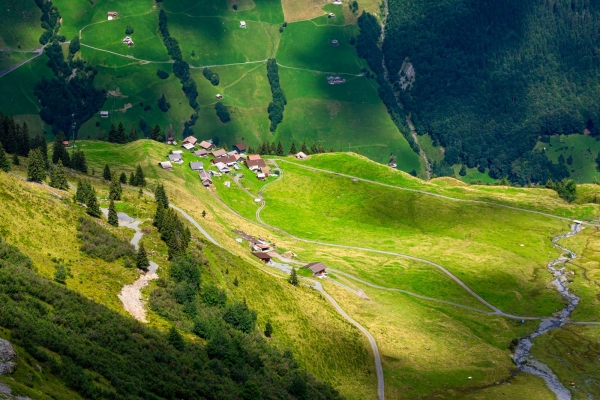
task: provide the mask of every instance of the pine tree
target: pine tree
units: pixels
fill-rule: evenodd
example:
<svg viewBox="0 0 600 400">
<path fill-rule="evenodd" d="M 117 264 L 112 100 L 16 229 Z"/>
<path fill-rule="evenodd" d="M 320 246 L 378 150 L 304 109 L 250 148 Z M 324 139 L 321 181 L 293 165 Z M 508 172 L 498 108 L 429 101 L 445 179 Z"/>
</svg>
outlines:
<svg viewBox="0 0 600 400">
<path fill-rule="evenodd" d="M 277 146 L 276 155 L 279 156 L 284 156 L 284 152 L 283 147 L 281 140 L 280 140 Z"/>
<path fill-rule="evenodd" d="M 12 161 L 13 165 L 17 166 L 20 165 L 20 161 L 19 157 L 17 153 L 14 153 L 12 157 Z"/>
<path fill-rule="evenodd" d="M 128 138 L 128 142 L 133 142 L 137 140 L 138 138 L 137 131 L 132 127 L 131 126 Z"/>
<path fill-rule="evenodd" d="M 30 151 L 28 159 L 28 170 L 27 175 L 30 180 L 38 182 L 43 182 L 46 178 L 46 167 L 44 159 L 40 149 L 35 149 L 37 150 Z"/>
<path fill-rule="evenodd" d="M 460 169 L 459 174 L 461 176 L 466 176 L 467 173 L 465 165 L 462 165 Z"/>
<path fill-rule="evenodd" d="M 548 189 L 554 189 L 554 181 L 553 183 L 552 179 L 548 179 L 548 181 L 546 183 L 545 187 Z"/>
<path fill-rule="evenodd" d="M 88 170 L 87 163 L 84 152 L 80 150 L 77 150 L 73 155 L 71 161 L 71 166 L 72 168 L 85 174 L 87 174 Z"/>
<path fill-rule="evenodd" d="M 127 184 L 127 177 L 125 173 L 123 172 L 122 172 L 119 179 L 121 184 Z"/>
<path fill-rule="evenodd" d="M 111 182 L 109 190 L 109 198 L 112 200 L 121 200 L 122 192 L 122 188 L 120 183 L 116 176 L 116 174 L 112 174 Z"/>
<path fill-rule="evenodd" d="M 50 182 L 50 186 L 63 190 L 68 190 L 68 185 L 66 173 L 61 160 L 59 160 L 57 166 L 51 168 L 50 177 L 51 178 Z"/>
<path fill-rule="evenodd" d="M 309 154 L 309 152 L 305 142 L 303 142 L 301 148 L 301 152 L 306 153 L 304 154 Z"/>
<path fill-rule="evenodd" d="M 153 222 L 153 225 L 157 227 L 159 230 L 159 232 L 162 228 L 165 214 L 165 208 L 159 203 L 157 203 L 157 207 Z"/>
<path fill-rule="evenodd" d="M 92 186 L 89 192 L 88 197 L 88 198 L 86 202 L 87 209 L 86 211 L 89 215 L 93 217 L 100 218 L 101 214 L 102 214 L 97 200 L 95 189 Z"/>
<path fill-rule="evenodd" d="M 70 156 L 65 148 L 63 142 L 65 141 L 65 137 L 62 133 L 57 135 L 56 136 L 53 145 L 52 164 L 57 164 L 58 160 L 62 160 L 63 166 L 67 167 L 71 166 L 70 160 Z"/>
<path fill-rule="evenodd" d="M 28 128 L 27 124 L 24 121 L 22 129 L 20 131 L 19 140 L 20 138 L 19 149 L 19 155 L 26 157 L 29 152 L 30 148 L 30 140 Z"/>
<path fill-rule="evenodd" d="M 297 152 L 295 141 L 293 141 L 291 146 L 290 151 L 289 153 L 292 154 L 296 154 Z"/>
<path fill-rule="evenodd" d="M 185 343 L 183 338 L 180 333 L 179 333 L 175 327 L 172 327 L 169 332 L 168 336 L 168 340 L 171 345 L 176 349 L 182 352 L 185 348 Z"/>
<path fill-rule="evenodd" d="M 267 321 L 265 328 L 265 329 L 264 333 L 265 337 L 270 338 L 273 332 L 273 329 L 270 321 Z"/>
<path fill-rule="evenodd" d="M 292 267 L 291 273 L 288 282 L 289 280 L 289 283 L 295 286 L 298 286 L 298 278 L 297 273 L 295 267 Z"/>
<path fill-rule="evenodd" d="M 127 140 L 123 124 L 121 123 L 119 123 L 117 130 L 117 132 L 116 143 L 123 144 L 127 142 Z"/>
<path fill-rule="evenodd" d="M 159 184 L 158 184 L 155 191 L 155 198 L 157 203 L 161 204 L 164 208 L 168 208 L 169 204 L 168 198 L 164 189 L 163 185 Z"/>
<path fill-rule="evenodd" d="M 9 160 L 8 160 L 2 144 L 0 142 L 0 170 L 3 170 L 4 172 L 8 172 L 11 170 L 11 166 Z"/>
<path fill-rule="evenodd" d="M 146 185 L 145 177 L 140 164 L 139 166 L 139 163 L 136 169 L 135 178 L 136 186 L 145 187 Z"/>
<path fill-rule="evenodd" d="M 129 178 L 129 182 L 128 180 L 129 185 L 133 186 L 137 186 L 134 174 L 135 173 L 131 172 Z"/>
<path fill-rule="evenodd" d="M 75 202 L 80 203 L 87 203 L 88 198 L 90 194 L 91 189 L 91 185 L 90 184 L 87 180 L 80 180 L 78 181 L 77 190 L 74 199 Z"/>
<path fill-rule="evenodd" d="M 272 155 L 276 155 L 277 151 L 277 147 L 274 142 L 271 142 L 269 150 L 269 154 Z"/>
<path fill-rule="evenodd" d="M 103 175 L 104 180 L 109 181 L 110 181 L 112 176 L 111 173 L 109 166 L 106 164 L 104 168 Z"/>
<path fill-rule="evenodd" d="M 114 201 L 111 199 L 109 206 L 108 213 L 108 222 L 109 224 L 114 226 L 118 226 L 118 217 L 117 213 L 115 209 Z"/>
<path fill-rule="evenodd" d="M 139 247 L 136 259 L 136 264 L 137 268 L 144 270 L 147 270 L 150 264 L 147 255 L 144 244 L 142 242 L 139 246 Z"/>
<path fill-rule="evenodd" d="M 108 136 L 108 142 L 113 143 L 117 143 L 117 131 L 115 126 L 113 125 L 115 124 L 111 124 Z"/>
</svg>

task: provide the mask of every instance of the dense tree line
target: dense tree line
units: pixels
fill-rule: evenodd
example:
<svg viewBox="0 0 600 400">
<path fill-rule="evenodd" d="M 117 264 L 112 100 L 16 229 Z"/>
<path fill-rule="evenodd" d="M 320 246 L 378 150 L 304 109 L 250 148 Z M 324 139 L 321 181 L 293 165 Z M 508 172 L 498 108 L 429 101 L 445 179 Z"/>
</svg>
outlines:
<svg viewBox="0 0 600 400">
<path fill-rule="evenodd" d="M 203 68 L 203 76 L 209 81 L 210 81 L 213 86 L 218 86 L 219 82 L 220 82 L 219 75 L 213 71 L 209 68 Z"/>
<path fill-rule="evenodd" d="M 107 141 L 113 143 L 125 144 L 126 143 L 136 141 L 138 138 L 138 134 L 136 130 L 132 126 L 129 132 L 130 133 L 126 134 L 125 129 L 122 123 L 119 123 L 117 127 L 113 124 L 111 124 L 108 135 Z"/>
<path fill-rule="evenodd" d="M 599 83 L 600 54 L 597 50 L 598 33 L 600 29 L 600 8 L 597 2 L 589 0 L 543 0 L 479 2 L 467 0 L 424 1 L 390 0 L 383 51 L 391 79 L 397 81 L 404 62 L 411 62 L 417 77 L 412 86 L 403 91 L 398 82 L 393 86 L 405 109 L 410 110 L 418 133 L 428 132 L 436 143 L 445 147 L 447 164 L 462 163 L 471 168 L 489 169 L 490 176 L 497 178 L 505 176 L 516 182 L 544 182 L 543 178 L 550 175 L 560 181 L 562 172 L 546 162 L 535 163 L 546 171 L 535 173 L 523 167 L 527 160 L 540 157 L 531 153 L 538 138 L 546 135 L 580 133 L 587 128 L 593 136 L 599 134 L 600 112 L 600 87 Z"/>
<path fill-rule="evenodd" d="M 218 331 L 206 345 L 185 340 L 172 329 L 166 333 L 146 327 L 133 319 L 119 314 L 37 274 L 30 259 L 0 239 L 0 326 L 10 331 L 12 340 L 79 395 L 88 399 L 243 399 L 275 398 L 282 399 L 340 399 L 336 391 L 300 369 L 289 352 L 282 354 L 270 346 L 257 335 L 246 334 L 227 325 Z M 173 278 L 194 285 L 194 260 L 183 259 L 180 264 L 189 263 L 172 269 Z M 229 320 L 234 323 L 238 320 L 238 312 L 246 312 L 241 305 L 230 312 Z"/>
<path fill-rule="evenodd" d="M 159 15 L 159 30 L 165 46 L 170 57 L 174 60 L 173 69 L 174 74 L 179 78 L 182 85 L 182 88 L 192 108 L 198 109 L 197 97 L 198 95 L 196 83 L 191 76 L 189 70 L 189 64 L 182 59 L 182 54 L 181 49 L 177 40 L 171 36 L 168 27 L 168 19 L 165 11 L 161 9 Z"/>
<path fill-rule="evenodd" d="M 230 121 L 231 117 L 229 112 L 226 106 L 221 102 L 217 102 L 215 105 L 215 110 L 217 115 L 221 121 L 221 122 L 226 123 Z"/>
<path fill-rule="evenodd" d="M 272 58 L 267 61 L 267 76 L 270 84 L 273 100 L 269 103 L 268 108 L 269 118 L 271 122 L 270 131 L 273 132 L 277 129 L 278 124 L 282 122 L 284 109 L 287 103 L 287 99 L 282 88 L 281 88 L 279 80 L 278 69 L 276 59 Z"/>
<path fill-rule="evenodd" d="M 392 120 L 409 144 L 415 153 L 420 154 L 420 149 L 417 143 L 415 142 L 405 121 L 407 116 L 403 109 L 399 106 L 391 86 L 386 80 L 384 76 L 383 63 L 383 54 L 378 45 L 381 33 L 381 26 L 375 17 L 367 12 L 363 12 L 358 21 L 360 32 L 356 40 L 356 47 L 358 55 L 366 60 L 370 68 L 376 75 L 379 86 L 378 93 L 386 107 L 389 114 Z"/>
<path fill-rule="evenodd" d="M 27 124 L 24 122 L 22 126 L 15 122 L 12 116 L 4 116 L 0 111 L 0 143 L 6 152 L 13 154 L 17 154 L 23 157 L 26 157 L 32 147 L 32 142 L 30 138 L 29 131 Z M 34 140 L 39 141 L 40 140 L 38 136 Z M 36 142 L 35 148 L 39 147 Z"/>
<path fill-rule="evenodd" d="M 50 1 L 39 0 L 35 0 L 35 2 L 42 12 L 41 21 L 41 26 L 44 30 L 38 41 L 43 45 L 47 44 L 53 37 L 63 42 L 65 41 L 64 37 L 59 36 L 58 33 L 60 26 L 61 15 L 60 14 L 57 7 Z"/>
</svg>

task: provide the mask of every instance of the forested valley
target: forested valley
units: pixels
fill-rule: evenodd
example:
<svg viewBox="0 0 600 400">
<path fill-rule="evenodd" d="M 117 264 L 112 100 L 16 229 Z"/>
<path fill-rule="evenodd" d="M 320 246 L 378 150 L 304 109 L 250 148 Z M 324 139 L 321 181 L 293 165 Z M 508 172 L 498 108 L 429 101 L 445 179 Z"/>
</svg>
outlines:
<svg viewBox="0 0 600 400">
<path fill-rule="evenodd" d="M 385 39 L 382 47 L 390 80 L 405 111 L 409 112 L 419 134 L 428 133 L 445 148 L 445 162 L 449 165 L 460 163 L 486 171 L 494 178 L 508 177 L 517 183 L 542 182 L 550 178 L 561 180 L 569 174 L 563 165 L 551 164 L 541 151 L 532 151 L 538 140 L 549 141 L 548 135 L 582 133 L 587 129 L 591 135 L 599 135 L 600 117 L 600 52 L 597 45 L 600 32 L 600 3 L 588 0 L 508 0 L 490 1 L 456 0 L 424 1 L 390 0 Z M 415 79 L 407 79 L 406 73 L 412 64 Z"/>
</svg>

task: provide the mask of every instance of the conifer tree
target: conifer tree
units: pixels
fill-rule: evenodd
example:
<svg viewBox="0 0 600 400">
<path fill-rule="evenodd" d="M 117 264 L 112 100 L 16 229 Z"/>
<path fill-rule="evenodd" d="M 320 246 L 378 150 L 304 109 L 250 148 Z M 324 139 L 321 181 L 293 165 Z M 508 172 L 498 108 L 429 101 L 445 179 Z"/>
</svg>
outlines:
<svg viewBox="0 0 600 400">
<path fill-rule="evenodd" d="M 123 171 L 120 176 L 119 180 L 121 184 L 127 184 L 127 177 L 125 173 Z"/>
<path fill-rule="evenodd" d="M 135 178 L 136 186 L 145 187 L 146 185 L 145 177 L 140 164 L 139 166 L 139 163 L 136 169 Z"/>
<path fill-rule="evenodd" d="M 132 126 L 130 129 L 129 135 L 128 138 L 128 142 L 132 142 L 136 141 L 138 137 L 137 132 Z"/>
<path fill-rule="evenodd" d="M 57 164 L 58 160 L 62 160 L 63 166 L 67 167 L 71 167 L 70 161 L 70 157 L 67 151 L 64 146 L 63 142 L 65 141 L 65 137 L 62 133 L 57 135 L 56 136 L 53 145 L 52 164 Z"/>
<path fill-rule="evenodd" d="M 136 260 L 136 264 L 137 268 L 144 270 L 147 270 L 150 264 L 147 255 L 144 244 L 142 242 L 139 247 Z"/>
<path fill-rule="evenodd" d="M 117 143 L 117 131 L 115 126 L 113 125 L 115 124 L 111 124 L 108 136 L 108 142 L 113 143 Z"/>
<path fill-rule="evenodd" d="M 266 324 L 264 333 L 265 337 L 270 338 L 272 334 L 273 330 L 270 320 L 266 322 Z"/>
<path fill-rule="evenodd" d="M 117 136 L 116 143 L 124 144 L 127 140 L 123 124 L 121 123 L 119 123 L 117 130 Z"/>
<path fill-rule="evenodd" d="M 276 155 L 277 151 L 277 147 L 274 142 L 271 142 L 269 152 L 270 155 Z"/>
<path fill-rule="evenodd" d="M 309 152 L 305 142 L 303 142 L 301 148 L 301 152 L 306 153 L 304 154 L 309 154 Z"/>
<path fill-rule="evenodd" d="M 0 144 L 0 170 L 3 170 L 4 172 L 8 172 L 11 170 L 11 166 L 3 147 L 1 143 Z"/>
<path fill-rule="evenodd" d="M 176 349 L 182 352 L 185 348 L 185 343 L 183 338 L 181 335 L 174 326 L 170 329 L 169 333 L 168 338 L 169 343 Z"/>
<path fill-rule="evenodd" d="M 110 181 L 112 177 L 110 169 L 108 165 L 106 164 L 104 168 L 103 175 L 104 180 L 109 181 Z"/>
<path fill-rule="evenodd" d="M 72 168 L 85 174 L 87 174 L 88 170 L 87 163 L 84 152 L 80 150 L 77 150 L 73 155 L 71 161 L 71 166 Z"/>
<path fill-rule="evenodd" d="M 157 207 L 153 222 L 153 225 L 157 227 L 160 231 L 163 225 L 163 222 L 165 213 L 165 209 L 162 205 L 161 203 L 157 203 Z"/>
<path fill-rule="evenodd" d="M 157 203 L 161 204 L 164 208 L 168 208 L 169 204 L 168 198 L 164 189 L 163 185 L 159 184 L 158 184 L 156 189 L 155 192 L 155 198 Z"/>
<path fill-rule="evenodd" d="M 20 161 L 19 157 L 17 153 L 14 153 L 12 157 L 12 161 L 13 165 L 17 166 L 20 165 Z"/>
<path fill-rule="evenodd" d="M 44 159 L 40 149 L 35 149 L 37 150 L 30 151 L 28 159 L 28 171 L 27 175 L 30 180 L 38 182 L 43 182 L 46 178 L 46 167 Z"/>
<path fill-rule="evenodd" d="M 19 140 L 19 155 L 26 157 L 29 152 L 30 148 L 30 140 L 28 128 L 27 124 L 24 121 L 22 129 L 20 129 Z"/>
<path fill-rule="evenodd" d="M 91 216 L 96 218 L 100 218 L 101 214 L 101 212 L 97 199 L 95 189 L 91 186 L 86 203 L 87 208 L 86 212 Z"/>
<path fill-rule="evenodd" d="M 288 282 L 289 280 L 289 283 L 295 286 L 298 286 L 298 278 L 297 273 L 295 267 L 292 267 L 291 273 Z"/>
<path fill-rule="evenodd" d="M 116 174 L 112 174 L 111 182 L 109 190 L 109 198 L 112 200 L 121 200 L 122 192 L 122 188 L 120 183 L 118 179 L 117 178 Z"/>
<path fill-rule="evenodd" d="M 284 156 L 284 152 L 283 147 L 281 140 L 280 140 L 277 146 L 276 155 L 279 156 Z"/>
<path fill-rule="evenodd" d="M 290 151 L 289 153 L 292 154 L 296 154 L 297 152 L 295 141 L 293 141 L 291 146 Z"/>
<path fill-rule="evenodd" d="M 68 190 L 68 185 L 66 173 L 61 160 L 59 160 L 57 166 L 52 166 L 50 174 L 50 186 L 63 190 Z"/>
<path fill-rule="evenodd" d="M 136 183 L 135 177 L 133 172 L 131 172 L 129 178 L 129 182 L 128 180 L 129 185 L 133 186 L 137 186 Z"/>
<path fill-rule="evenodd" d="M 77 190 L 74 199 L 75 202 L 82 203 L 87 203 L 88 198 L 90 194 L 91 189 L 91 185 L 90 184 L 87 180 L 79 180 L 77 186 Z"/>
<path fill-rule="evenodd" d="M 111 199 L 109 206 L 108 213 L 108 223 L 116 227 L 118 226 L 118 217 L 117 213 L 115 209 L 114 201 Z"/>
</svg>

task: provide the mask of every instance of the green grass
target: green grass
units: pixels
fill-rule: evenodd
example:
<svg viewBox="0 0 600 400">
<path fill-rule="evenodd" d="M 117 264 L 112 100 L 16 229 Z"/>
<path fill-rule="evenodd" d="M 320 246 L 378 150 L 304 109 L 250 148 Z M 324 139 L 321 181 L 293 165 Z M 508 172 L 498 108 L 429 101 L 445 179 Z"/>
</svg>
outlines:
<svg viewBox="0 0 600 400">
<path fill-rule="evenodd" d="M 571 390 L 574 399 L 588 399 L 598 395 L 598 382 L 600 378 L 600 371 L 598 367 L 598 356 L 600 352 L 600 326 L 583 326 L 567 325 L 562 328 L 553 330 L 544 335 L 536 337 L 532 349 L 532 355 L 549 366 L 555 373 L 564 386 Z M 574 382 L 575 386 L 571 387 L 570 382 Z"/>
<path fill-rule="evenodd" d="M 162 41 L 157 32 L 158 20 L 158 12 L 154 11 L 147 14 L 131 17 L 125 16 L 119 19 L 111 21 L 107 20 L 96 24 L 91 25 L 82 31 L 81 39 L 81 43 L 94 47 L 141 59 L 153 61 L 169 61 L 170 58 Z M 130 47 L 122 41 L 125 36 L 130 36 L 134 42 L 136 46 Z M 134 28 L 134 34 L 126 35 L 125 30 L 129 24 Z"/>
<path fill-rule="evenodd" d="M 372 301 L 365 301 L 334 285 L 325 283 L 327 291 L 332 294 L 346 311 L 374 335 L 381 353 L 386 385 L 386 398 L 461 398 L 495 382 L 509 379 L 514 369 L 507 344 L 514 338 L 522 336 L 534 329 L 535 322 L 525 324 L 496 317 L 420 300 L 397 293 L 383 291 L 361 286 Z M 530 398 L 547 399 L 547 390 Z M 527 382 L 526 387 L 539 385 L 534 382 Z"/>
<path fill-rule="evenodd" d="M 595 204 L 585 204 L 592 199 L 594 195 L 600 193 L 598 185 L 578 185 L 578 191 L 580 195 L 574 204 L 569 204 L 558 197 L 555 191 L 542 188 L 519 188 L 503 186 L 467 185 L 455 179 L 449 178 L 439 178 L 426 182 L 415 178 L 407 174 L 373 162 L 361 156 L 351 153 L 341 154 L 323 154 L 311 156 L 309 160 L 301 162 L 289 157 L 288 161 L 308 166 L 341 173 L 390 185 L 429 192 L 459 199 L 465 199 L 487 201 L 532 210 L 545 212 L 561 216 L 578 219 L 595 219 L 599 209 Z"/>
<path fill-rule="evenodd" d="M 128 18 L 142 16 L 153 11 L 152 7 L 155 3 L 151 0 L 124 0 L 120 1 L 108 0 L 94 0 L 93 3 L 80 1 L 74 2 L 70 0 L 57 0 L 52 2 L 59 10 L 63 19 L 63 24 L 61 28 L 60 33 L 66 36 L 69 40 L 78 35 L 80 30 L 93 23 L 104 23 L 104 21 L 111 26 L 119 25 L 118 20 L 110 21 L 107 20 L 107 12 L 111 11 L 115 11 L 119 13 L 119 18 Z M 84 30 L 83 36 L 85 39 L 87 30 Z M 136 27 L 134 22 L 134 29 Z"/>
<path fill-rule="evenodd" d="M 283 12 L 280 0 L 251 0 L 233 1 L 205 0 L 201 1 L 191 0 L 168 0 L 163 3 L 163 7 L 171 14 L 176 14 L 187 15 L 195 17 L 214 16 L 224 17 L 228 19 L 262 22 L 273 24 L 278 24 L 283 23 Z M 238 4 L 238 11 L 233 10 L 233 4 Z"/>
<path fill-rule="evenodd" d="M 438 262 L 447 267 L 487 300 L 506 311 L 523 315 L 547 315 L 562 307 L 558 294 L 544 289 L 549 277 L 545 272 L 545 262 L 558 254 L 548 239 L 567 230 L 567 223 L 546 217 L 482 204 L 466 204 L 419 194 L 407 192 L 310 171 L 286 163 L 284 180 L 266 189 L 264 194 L 267 204 L 260 217 L 267 223 L 279 227 L 297 236 L 313 240 L 405 253 Z"/>
<path fill-rule="evenodd" d="M 273 56 L 279 37 L 278 26 L 261 22 L 247 21 L 247 29 L 240 28 L 238 20 L 232 20 L 214 17 L 195 17 L 179 14 L 169 14 L 169 28 L 171 35 L 179 41 L 184 57 L 191 65 L 197 66 L 236 63 L 265 60 Z M 192 58 L 192 52 L 196 54 Z"/>
<path fill-rule="evenodd" d="M 600 142 L 597 138 L 590 135 L 577 134 L 571 135 L 556 135 L 550 137 L 550 143 L 544 143 L 540 142 L 536 145 L 536 149 L 546 148 L 546 156 L 554 163 L 558 163 L 558 159 L 561 154 L 564 158 L 566 166 L 572 178 L 581 183 L 588 183 L 600 181 L 600 174 L 597 169 L 596 158 L 600 152 Z M 573 164 L 569 166 L 566 162 L 569 156 L 573 156 Z"/>
<path fill-rule="evenodd" d="M 28 59 L 35 55 L 34 53 L 27 53 L 13 52 L 8 51 L 4 52 L 0 52 L 0 71 L 1 71 L 20 62 Z"/>
<path fill-rule="evenodd" d="M 2 3 L 2 12 L 0 16 L 0 48 L 11 48 L 15 50 L 30 50 L 41 46 L 38 40 L 43 31 L 40 25 L 41 11 L 33 1 L 11 0 L 4 0 Z"/>
<path fill-rule="evenodd" d="M 102 109 L 109 111 L 109 118 L 101 118 L 99 114 L 95 115 L 82 126 L 79 132 L 79 137 L 83 139 L 94 139 L 100 137 L 103 131 L 108 132 L 111 124 L 118 125 L 121 121 L 129 133 L 129 126 L 133 126 L 139 131 L 139 121 L 143 118 L 151 127 L 158 123 L 164 130 L 171 123 L 179 136 L 183 130 L 183 124 L 194 111 L 188 104 L 178 79 L 172 73 L 171 65 L 167 64 L 159 67 L 155 64 L 133 65 L 116 68 L 97 67 L 99 72 L 95 80 L 95 86 L 107 90 L 113 91 L 117 88 L 120 96 L 112 96 L 108 97 Z M 163 94 L 171 104 L 170 110 L 166 114 L 158 109 L 157 101 Z M 167 80 L 160 79 L 156 74 L 158 67 L 171 73 Z M 122 111 L 127 104 L 131 104 L 131 108 Z M 145 111 L 144 106 L 151 106 L 151 110 Z"/>
<path fill-rule="evenodd" d="M 387 162 L 392 151 L 398 158 L 398 168 L 408 171 L 420 169 L 419 158 L 410 148 L 402 135 L 391 121 L 384 106 L 380 102 L 374 82 L 364 77 L 349 78 L 344 85 L 328 85 L 325 75 L 279 67 L 281 85 L 287 96 L 288 104 L 285 109 L 283 122 L 278 127 L 276 139 L 281 139 L 287 151 L 294 139 L 298 147 L 304 139 L 309 147 L 312 143 L 323 144 L 326 149 L 332 148 L 337 151 L 341 149 L 356 151 L 378 162 Z"/>
<path fill-rule="evenodd" d="M 358 34 L 357 26 L 317 26 L 311 21 L 302 21 L 289 24 L 284 30 L 277 54 L 277 61 L 286 66 L 339 73 L 359 74 L 363 66 L 362 61 L 358 57 L 354 46 L 350 45 L 349 38 Z M 335 39 L 339 41 L 339 45 L 335 46 L 330 43 Z"/>
</svg>

